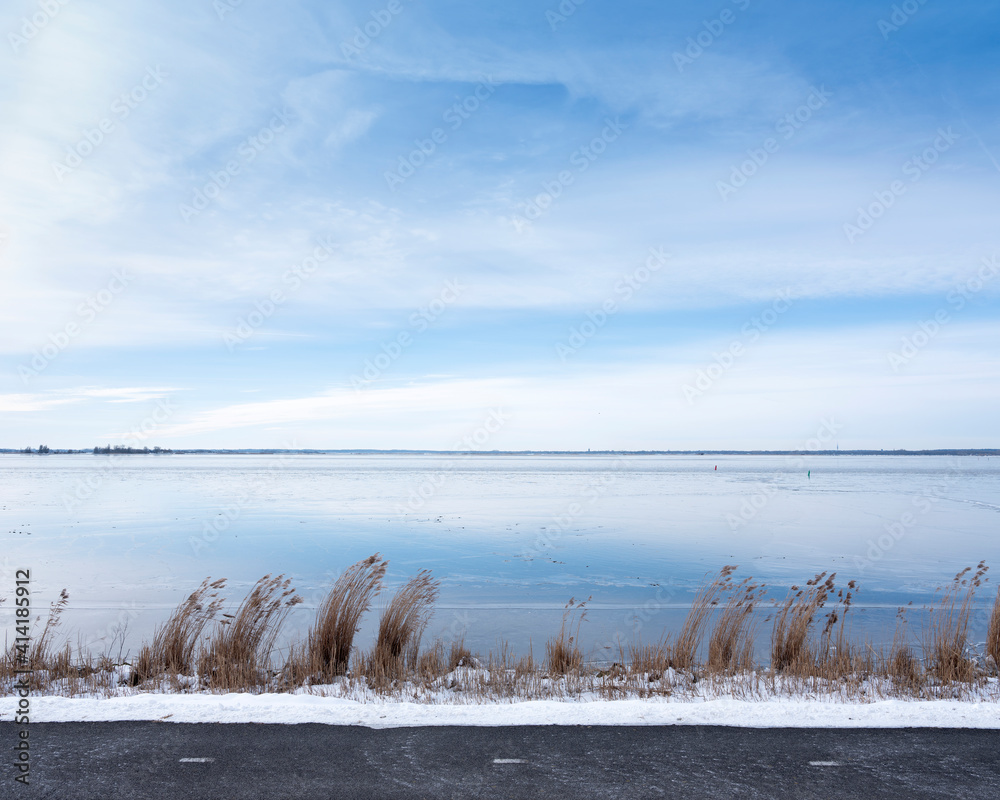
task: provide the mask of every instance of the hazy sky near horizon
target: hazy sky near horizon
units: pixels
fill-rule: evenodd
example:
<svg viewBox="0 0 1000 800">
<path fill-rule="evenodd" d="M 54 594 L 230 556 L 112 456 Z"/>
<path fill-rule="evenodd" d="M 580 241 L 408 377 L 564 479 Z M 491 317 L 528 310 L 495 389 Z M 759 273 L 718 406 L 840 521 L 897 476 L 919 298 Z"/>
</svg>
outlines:
<svg viewBox="0 0 1000 800">
<path fill-rule="evenodd" d="M 0 274 L 0 447 L 81 447 L 120 442 L 171 447 L 431 448 L 532 449 L 801 448 L 817 437 L 843 448 L 1000 447 L 1000 2 L 603 2 L 344 2 L 11 0 L 0 15 Z"/>
</svg>

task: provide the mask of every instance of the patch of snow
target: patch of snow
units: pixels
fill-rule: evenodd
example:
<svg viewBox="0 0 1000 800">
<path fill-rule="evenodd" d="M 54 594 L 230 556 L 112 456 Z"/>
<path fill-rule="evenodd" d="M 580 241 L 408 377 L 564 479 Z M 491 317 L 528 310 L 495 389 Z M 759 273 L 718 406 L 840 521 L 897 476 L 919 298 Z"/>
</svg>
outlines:
<svg viewBox="0 0 1000 800">
<path fill-rule="evenodd" d="M 850 703 L 831 700 L 782 698 L 746 700 L 727 698 L 684 700 L 657 698 L 617 700 L 548 700 L 495 703 L 441 704 L 392 700 L 360 700 L 307 694 L 178 694 L 147 693 L 121 697 L 97 698 L 31 697 L 32 722 L 85 722 L 139 720 L 196 723 L 235 723 L 359 725 L 374 728 L 451 725 L 499 726 L 516 725 L 717 725 L 742 727 L 847 728 L 926 727 L 1000 729 L 1000 706 L 996 702 L 960 700 L 882 700 L 866 703 Z M 11 697 L 0 697 L 0 721 L 12 721 L 17 700 Z"/>
</svg>

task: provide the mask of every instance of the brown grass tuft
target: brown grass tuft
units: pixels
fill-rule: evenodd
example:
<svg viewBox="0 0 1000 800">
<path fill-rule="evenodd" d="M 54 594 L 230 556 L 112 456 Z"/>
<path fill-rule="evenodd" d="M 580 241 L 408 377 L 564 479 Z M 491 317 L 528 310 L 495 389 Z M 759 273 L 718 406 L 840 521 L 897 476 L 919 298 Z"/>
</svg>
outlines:
<svg viewBox="0 0 1000 800">
<path fill-rule="evenodd" d="M 445 653 L 444 646 L 440 641 L 436 641 L 432 646 L 421 653 L 416 661 L 415 670 L 416 676 L 426 684 L 450 672 L 448 665 L 448 658 Z"/>
<path fill-rule="evenodd" d="M 224 614 L 206 648 L 202 650 L 199 659 L 199 674 L 210 688 L 240 691 L 260 686 L 266 683 L 264 672 L 270 665 L 271 653 L 283 622 L 292 608 L 301 601 L 282 574 L 275 577 L 268 575 L 260 579 L 241 604 L 234 615 Z"/>
<path fill-rule="evenodd" d="M 629 645 L 627 660 L 629 671 L 637 675 L 647 675 L 657 679 L 670 667 L 672 657 L 668 637 L 654 645 L 647 645 L 635 644 Z"/>
<path fill-rule="evenodd" d="M 992 668 L 995 675 L 1000 669 L 1000 587 L 998 587 L 997 595 L 995 599 L 988 627 L 986 642 L 986 655 L 993 660 Z"/>
<path fill-rule="evenodd" d="M 52 650 L 52 642 L 55 631 L 59 627 L 62 615 L 65 611 L 68 604 L 69 596 L 67 590 L 63 589 L 60 593 L 59 599 L 51 603 L 48 617 L 40 635 L 33 638 L 28 657 L 28 667 L 33 670 L 45 670 L 55 667 L 56 657 Z"/>
<path fill-rule="evenodd" d="M 383 613 L 380 622 L 376 643 L 370 655 L 362 659 L 361 670 L 374 684 L 379 686 L 402 677 L 405 665 L 415 666 L 419 649 L 420 639 L 433 611 L 433 605 L 439 594 L 440 582 L 431 578 L 430 570 L 422 570 L 398 590 Z"/>
<path fill-rule="evenodd" d="M 561 626 L 559 634 L 546 643 L 546 663 L 548 671 L 557 675 L 564 675 L 570 673 L 579 673 L 583 663 L 583 655 L 578 645 L 579 633 L 580 628 L 586 616 L 585 604 L 591 600 L 588 596 L 587 600 L 576 603 L 572 597 L 564 608 Z M 575 630 L 573 619 L 575 615 Z"/>
<path fill-rule="evenodd" d="M 967 683 L 973 681 L 977 672 L 974 662 L 966 656 L 966 647 L 969 621 L 976 589 L 980 586 L 988 568 L 984 562 L 980 562 L 972 576 L 967 577 L 972 570 L 968 567 L 958 573 L 944 591 L 939 605 L 931 610 L 927 634 L 926 648 L 929 670 L 939 681 L 947 683 L 956 682 Z"/>
<path fill-rule="evenodd" d="M 707 626 L 713 612 L 718 604 L 720 595 L 726 591 L 730 584 L 732 573 L 737 569 L 737 565 L 726 565 L 711 582 L 703 583 L 695 597 L 681 630 L 672 649 L 672 667 L 681 670 L 689 670 L 695 667 Z"/>
<path fill-rule="evenodd" d="M 764 586 L 752 583 L 752 578 L 747 578 L 735 585 L 731 585 L 731 576 L 727 573 L 722 579 L 723 590 L 728 594 L 728 598 L 715 623 L 710 636 L 707 666 L 708 670 L 727 674 L 751 670 L 753 666 L 753 644 L 754 628 L 752 614 L 765 593 Z"/>
<path fill-rule="evenodd" d="M 820 638 L 819 652 L 815 655 L 820 674 L 829 679 L 842 680 L 855 675 L 865 657 L 855 655 L 854 649 L 847 636 L 847 624 L 854 594 L 859 589 L 855 580 L 849 582 L 847 590 L 842 589 L 837 591 L 837 601 L 833 608 L 826 614 L 826 620 Z M 828 594 L 833 594 L 833 576 L 830 576 Z"/>
<path fill-rule="evenodd" d="M 384 608 L 374 649 L 361 655 L 352 647 L 358 623 L 381 584 L 386 565 L 377 554 L 347 569 L 335 582 L 306 637 L 293 646 L 281 672 L 272 669 L 271 658 L 282 625 L 299 599 L 282 576 L 261 578 L 233 614 L 224 614 L 206 642 L 205 630 L 222 606 L 217 594 L 225 582 L 206 580 L 157 628 L 152 643 L 143 645 L 131 673 L 121 668 L 126 638 L 122 625 L 102 655 L 54 642 L 69 598 L 64 590 L 31 628 L 31 642 L 19 649 L 6 645 L 0 653 L 0 694 L 12 692 L 14 669 L 31 668 L 33 690 L 71 697 L 83 693 L 109 697 L 130 693 L 140 677 L 161 679 L 139 690 L 189 691 L 192 682 L 184 676 L 198 674 L 203 689 L 236 691 L 308 688 L 322 695 L 365 698 L 373 690 L 392 698 L 437 701 L 439 690 L 453 693 L 458 702 L 481 700 L 569 699 L 591 693 L 609 699 L 632 697 L 713 697 L 826 696 L 856 702 L 888 697 L 973 699 L 997 702 L 1000 693 L 994 677 L 1000 650 L 1000 591 L 995 595 L 987 627 L 984 659 L 975 654 L 967 639 L 972 627 L 981 628 L 987 619 L 972 620 L 976 592 L 987 578 L 985 562 L 956 574 L 928 615 L 921 648 L 908 637 L 906 610 L 900 608 L 891 647 L 875 649 L 870 642 L 851 642 L 847 630 L 857 585 L 853 580 L 838 592 L 834 575 L 818 574 L 801 589 L 795 585 L 777 609 L 771 634 L 772 669 L 755 669 L 750 644 L 764 589 L 749 578 L 736 582 L 730 565 L 701 586 L 675 645 L 666 633 L 657 645 L 619 642 L 615 661 L 609 665 L 586 664 L 578 640 L 588 601 L 567 603 L 558 634 L 547 643 L 545 661 L 517 657 L 505 641 L 482 659 L 474 658 L 461 640 L 420 650 L 420 642 L 439 592 L 439 583 L 425 570 L 409 580 Z M 352 662 L 344 677 L 321 687 L 310 686 L 317 674 L 343 674 L 348 660 Z M 697 660 L 707 636 L 707 661 Z"/>
<path fill-rule="evenodd" d="M 305 653 L 309 671 L 324 680 L 347 673 L 354 638 L 358 630 L 362 616 L 368 611 L 374 598 L 380 591 L 388 563 L 377 553 L 349 567 L 342 573 L 318 610 L 315 624 L 309 634 Z"/>
<path fill-rule="evenodd" d="M 471 666 L 473 662 L 473 657 L 471 652 L 465 645 L 464 637 L 451 643 L 449 655 L 449 666 L 451 670 L 464 666 Z"/>
<path fill-rule="evenodd" d="M 812 673 L 815 665 L 815 659 L 809 645 L 809 634 L 816 615 L 834 589 L 835 573 L 827 577 L 824 571 L 807 582 L 805 590 L 793 585 L 790 594 L 776 616 L 771 639 L 771 669 L 778 672 Z"/>
<path fill-rule="evenodd" d="M 174 610 L 164 625 L 157 627 L 151 644 L 144 644 L 140 650 L 134 665 L 135 682 L 139 683 L 162 674 L 192 675 L 196 666 L 196 649 L 204 629 L 222 607 L 223 600 L 218 597 L 218 591 L 225 586 L 225 578 L 214 581 L 207 577 L 193 593 Z"/>
</svg>

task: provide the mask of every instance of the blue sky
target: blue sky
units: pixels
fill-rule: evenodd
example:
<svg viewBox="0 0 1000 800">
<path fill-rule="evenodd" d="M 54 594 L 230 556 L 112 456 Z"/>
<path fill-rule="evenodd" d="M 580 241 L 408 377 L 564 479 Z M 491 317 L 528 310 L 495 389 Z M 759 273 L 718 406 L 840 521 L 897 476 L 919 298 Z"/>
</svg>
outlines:
<svg viewBox="0 0 1000 800">
<path fill-rule="evenodd" d="M 0 275 L 0 446 L 89 447 L 106 441 L 180 447 L 451 448 L 470 438 L 482 449 L 802 448 L 835 421 L 840 447 L 1000 447 L 1000 247 L 999 2 L 874 2 L 546 3 L 194 1 L 146 3 L 14 0 L 0 17 Z"/>
</svg>

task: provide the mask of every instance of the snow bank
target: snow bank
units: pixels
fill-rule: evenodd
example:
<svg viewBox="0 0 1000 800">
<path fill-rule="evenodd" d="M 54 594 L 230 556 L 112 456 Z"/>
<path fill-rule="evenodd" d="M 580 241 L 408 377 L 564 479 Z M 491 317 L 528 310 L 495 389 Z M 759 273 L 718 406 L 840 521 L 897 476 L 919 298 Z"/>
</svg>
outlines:
<svg viewBox="0 0 1000 800">
<path fill-rule="evenodd" d="M 726 698 L 686 701 L 665 699 L 540 701 L 473 704 L 435 704 L 394 701 L 365 701 L 305 694 L 142 694 L 125 697 L 97 698 L 33 697 L 30 702 L 32 722 L 84 722 L 138 720 L 196 723 L 234 723 L 359 725 L 374 728 L 453 725 L 499 726 L 514 725 L 717 725 L 747 727 L 853 728 L 932 727 L 1000 729 L 1000 705 L 994 702 L 927 700 L 887 700 L 856 704 L 818 699 L 739 700 Z M 16 699 L 0 697 L 0 721 L 12 721 Z"/>
</svg>

